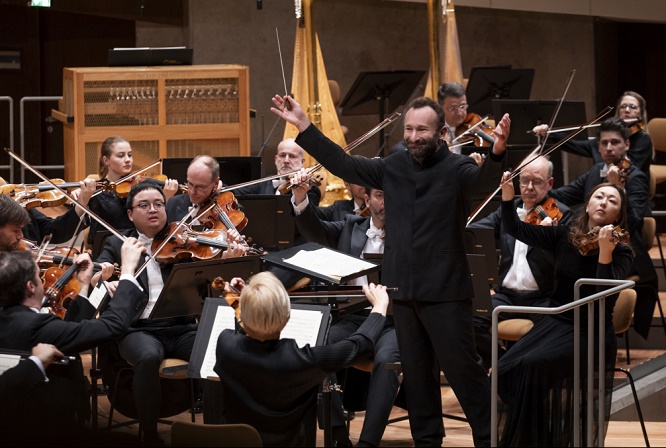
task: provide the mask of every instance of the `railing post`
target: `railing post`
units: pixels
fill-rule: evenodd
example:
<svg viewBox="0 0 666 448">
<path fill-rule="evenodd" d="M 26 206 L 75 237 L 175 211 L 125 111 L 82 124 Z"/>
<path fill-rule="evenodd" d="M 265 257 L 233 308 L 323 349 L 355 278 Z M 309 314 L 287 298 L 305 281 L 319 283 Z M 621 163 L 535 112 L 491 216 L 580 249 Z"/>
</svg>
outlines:
<svg viewBox="0 0 666 448">
<path fill-rule="evenodd" d="M 25 139 L 24 106 L 26 102 L 37 102 L 56 101 L 60 100 L 63 96 L 27 96 L 20 99 L 20 157 L 25 160 Z M 64 169 L 64 165 L 31 165 L 36 169 L 55 169 L 60 168 Z M 25 167 L 21 166 L 20 182 L 25 183 Z"/>
</svg>

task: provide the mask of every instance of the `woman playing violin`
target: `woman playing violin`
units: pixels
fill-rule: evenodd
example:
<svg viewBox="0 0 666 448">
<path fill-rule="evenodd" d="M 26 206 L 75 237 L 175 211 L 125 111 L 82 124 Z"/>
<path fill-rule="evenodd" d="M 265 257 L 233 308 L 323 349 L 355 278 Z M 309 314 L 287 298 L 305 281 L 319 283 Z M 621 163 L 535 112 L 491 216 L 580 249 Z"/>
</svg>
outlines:
<svg viewBox="0 0 666 448">
<path fill-rule="evenodd" d="M 500 359 L 498 367 L 499 396 L 508 408 L 506 422 L 501 433 L 501 445 L 512 446 L 571 445 L 572 425 L 581 424 L 571 420 L 573 360 L 573 312 L 557 315 L 546 315 Z M 593 188 L 584 206 L 582 214 L 569 226 L 546 227 L 529 225 L 520 221 L 513 205 L 514 189 L 508 173 L 503 177 L 502 192 L 502 224 L 506 232 L 527 244 L 553 252 L 555 259 L 555 288 L 550 298 L 550 306 L 560 306 L 574 300 L 574 283 L 581 278 L 625 279 L 631 267 L 633 250 L 627 245 L 619 243 L 614 226 L 626 227 L 627 203 L 623 188 L 607 183 L 600 184 Z M 616 347 L 612 316 L 616 296 L 607 298 L 605 310 L 606 364 L 606 420 L 609 415 Z M 597 248 L 582 255 L 580 251 L 582 245 L 590 240 L 589 231 L 595 228 L 600 229 L 596 235 Z M 584 360 L 587 344 L 586 318 L 581 316 L 581 356 Z M 582 286 L 581 297 L 596 293 L 596 287 Z M 565 417 L 565 423 L 551 424 L 548 416 Z M 580 313 L 586 314 L 586 307 Z"/>
<path fill-rule="evenodd" d="M 638 93 L 631 91 L 626 91 L 618 99 L 615 110 L 615 116 L 624 120 L 629 128 L 629 144 L 628 157 L 634 165 L 644 172 L 649 175 L 649 168 L 654 156 L 652 142 L 648 134 L 646 125 L 648 121 L 645 99 Z M 597 148 L 599 138 L 590 140 L 570 140 L 562 147 L 564 151 L 594 159 L 594 163 L 598 163 L 602 160 Z M 535 133 L 545 137 L 549 125 L 540 125 L 532 129 Z M 565 132 L 560 133 L 554 132 L 552 136 L 552 143 L 566 136 Z"/>
</svg>

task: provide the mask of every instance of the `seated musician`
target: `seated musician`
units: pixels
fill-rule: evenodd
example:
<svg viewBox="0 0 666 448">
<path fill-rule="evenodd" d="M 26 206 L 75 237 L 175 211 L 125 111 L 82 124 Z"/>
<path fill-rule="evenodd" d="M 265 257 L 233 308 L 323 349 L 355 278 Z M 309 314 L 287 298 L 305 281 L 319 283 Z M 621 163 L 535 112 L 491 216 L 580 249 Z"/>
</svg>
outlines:
<svg viewBox="0 0 666 448">
<path fill-rule="evenodd" d="M 305 161 L 303 148 L 296 144 L 294 139 L 287 139 L 279 143 L 274 161 L 276 168 L 278 174 L 286 174 L 302 168 Z M 282 178 L 271 181 L 267 181 L 235 190 L 235 194 L 239 196 L 245 195 L 264 194 L 280 194 L 280 188 L 287 183 L 287 178 Z M 318 205 L 321 198 L 321 193 L 319 188 L 312 188 L 308 193 L 310 202 Z"/>
<path fill-rule="evenodd" d="M 305 446 L 305 422 L 313 415 L 318 390 L 328 373 L 353 365 L 363 353 L 371 351 L 383 329 L 388 301 L 385 286 L 371 284 L 364 286 L 364 291 L 373 308 L 368 318 L 354 334 L 334 344 L 322 346 L 298 348 L 293 339 L 280 339 L 280 334 L 290 318 L 290 301 L 285 289 L 275 276 L 269 272 L 262 272 L 252 277 L 246 287 L 236 282 L 237 288 L 241 289 L 240 310 L 246 335 L 230 330 L 223 330 L 217 342 L 215 371 L 219 376 L 223 388 L 224 402 L 223 414 L 227 423 L 246 423 L 256 428 L 261 435 L 264 446 Z"/>
<path fill-rule="evenodd" d="M 193 208 L 199 209 L 214 196 L 218 189 L 220 182 L 220 172 L 219 163 L 213 157 L 206 155 L 200 155 L 193 158 L 187 170 L 187 185 L 188 189 L 187 194 L 183 194 L 175 196 L 168 201 L 166 211 L 168 222 L 178 222 Z M 203 224 L 196 219 L 198 214 L 196 211 L 190 224 Z"/>
<path fill-rule="evenodd" d="M 448 131 L 444 135 L 444 139 L 449 146 L 453 143 L 461 143 L 461 141 L 453 141 L 470 127 L 482 119 L 479 115 L 472 113 L 468 113 L 468 107 L 465 90 L 463 86 L 456 82 L 449 82 L 441 85 L 438 90 L 438 103 L 443 107 L 445 118 L 445 125 Z M 490 146 L 493 142 L 493 138 L 488 134 L 492 129 L 488 126 L 483 124 L 474 129 L 477 130 L 474 146 Z M 451 149 L 451 151 L 460 154 L 461 152 L 460 146 Z M 479 163 L 479 159 L 474 158 Z"/>
<path fill-rule="evenodd" d="M 385 216 L 383 191 L 369 188 L 365 188 L 364 202 L 370 213 L 370 217 L 362 217 L 351 214 L 346 215 L 343 220 L 329 222 L 318 217 L 314 206 L 310 205 L 306 193 L 311 184 L 302 181 L 308 177 L 304 169 L 294 177 L 294 183 L 300 183 L 300 187 L 294 188 L 292 202 L 296 216 L 296 222 L 299 232 L 309 240 L 333 248 L 353 256 L 362 258 L 364 253 L 383 253 Z M 395 330 L 392 317 L 388 317 L 381 334 L 375 345 L 373 356 L 367 356 L 364 360 L 373 360 L 374 366 L 371 377 L 364 422 L 359 441 L 359 446 L 379 446 L 399 386 L 398 371 L 385 369 L 385 364 L 399 362 L 400 360 Z M 344 317 L 330 327 L 328 342 L 334 343 L 351 335 L 361 326 L 368 316 L 368 312 L 366 310 Z M 339 443 L 348 440 L 339 394 L 335 393 L 333 397 L 332 417 L 333 433 Z M 363 285 L 368 283 L 366 276 L 349 281 L 348 285 Z"/>
<path fill-rule="evenodd" d="M 133 164 L 132 149 L 129 142 L 118 136 L 113 136 L 106 139 L 101 145 L 98 166 L 98 176 L 100 181 L 116 182 L 132 173 Z M 118 230 L 132 229 L 133 225 L 127 216 L 125 207 L 126 199 L 122 198 L 114 191 L 102 191 L 96 194 L 90 202 L 89 208 L 109 225 Z M 170 179 L 165 182 L 164 191 L 167 199 L 174 195 L 178 188 L 178 181 Z M 96 221 L 92 219 L 86 243 L 92 245 L 97 231 L 104 228 Z"/>
<path fill-rule="evenodd" d="M 62 320 L 53 314 L 40 313 L 45 290 L 39 277 L 39 269 L 30 251 L 0 252 L 0 348 L 29 352 L 38 343 L 54 344 L 63 354 L 72 356 L 118 337 L 125 333 L 145 303 L 145 299 L 132 276 L 143 250 L 136 239 L 129 239 L 122 247 L 122 274 L 117 290 L 117 297 L 110 301 L 109 307 L 97 319 L 93 319 L 97 304 L 87 297 L 92 275 L 92 264 L 88 254 L 78 255 L 75 261 L 81 264 L 76 276 L 82 288 L 77 299 L 80 322 Z M 23 445 L 37 444 L 50 445 L 67 442 L 71 444 L 76 441 L 85 421 L 90 418 L 90 406 L 87 386 L 80 359 L 67 366 L 51 366 L 45 370 L 50 381 L 41 383 L 15 401 L 3 401 L 0 407 L 0 424 L 3 441 L 11 445 L 17 442 Z"/>
<path fill-rule="evenodd" d="M 615 116 L 625 121 L 629 129 L 629 148 L 627 154 L 632 163 L 649 176 L 649 169 L 654 155 L 652 142 L 646 131 L 646 126 L 648 122 L 645 99 L 638 93 L 631 91 L 627 91 L 618 99 L 615 110 Z M 561 147 L 565 151 L 586 157 L 592 157 L 595 164 L 603 161 L 598 148 L 598 138 L 590 140 L 569 140 Z M 542 136 L 547 135 L 548 125 L 544 124 L 535 127 L 532 131 Z M 566 132 L 553 133 L 552 143 L 565 137 Z"/>
<path fill-rule="evenodd" d="M 148 297 L 148 302 L 142 310 L 139 318 L 118 342 L 119 355 L 134 367 L 133 392 L 145 443 L 159 443 L 157 432 L 157 422 L 160 406 L 161 392 L 159 380 L 159 365 L 164 358 L 172 357 L 189 361 L 196 333 L 196 323 L 194 317 L 188 316 L 153 321 L 148 318 L 164 285 L 164 281 L 169 275 L 172 265 L 161 267 L 154 258 L 137 279 L 144 295 Z M 136 229 L 123 232 L 127 236 L 137 238 L 150 256 L 153 241 L 156 236 L 166 236 L 167 216 L 165 209 L 165 197 L 161 187 L 151 181 L 147 180 L 132 187 L 127 198 L 127 214 Z M 104 248 L 97 261 L 115 263 L 119 263 L 122 241 L 115 236 L 111 236 L 106 240 Z"/>
<path fill-rule="evenodd" d="M 590 170 L 571 183 L 551 191 L 550 195 L 571 207 L 582 205 L 589 193 L 597 184 L 609 182 L 624 188 L 627 196 L 629 217 L 628 222 L 631 244 L 635 256 L 633 262 L 632 271 L 640 276 L 641 284 L 651 285 L 653 288 L 637 288 L 638 298 L 636 305 L 634 320 L 635 330 L 646 338 L 656 302 L 657 274 L 642 239 L 643 217 L 651 215 L 649 196 L 649 180 L 647 175 L 633 164 L 621 170 L 617 165 L 626 162 L 625 157 L 630 147 L 627 127 L 623 119 L 615 117 L 603 121 L 599 128 L 598 151 L 602 161 L 592 166 Z"/>
<path fill-rule="evenodd" d="M 366 192 L 366 188 L 360 185 L 352 184 L 344 180 L 344 184 L 351 197 L 349 200 L 336 200 L 334 203 L 327 207 L 316 207 L 315 211 L 318 217 L 325 221 L 342 221 L 348 214 L 359 215 L 363 214 L 366 206 L 365 198 Z"/>
<path fill-rule="evenodd" d="M 493 308 L 502 305 L 527 306 L 548 306 L 548 299 L 554 287 L 553 280 L 554 262 L 552 254 L 546 251 L 526 245 L 506 233 L 502 227 L 501 207 L 491 214 L 468 227 L 493 229 L 499 242 L 500 253 L 499 274 L 500 282 L 491 298 Z M 514 202 L 518 215 L 522 221 L 544 226 L 567 224 L 571 221 L 573 215 L 569 207 L 547 196 L 553 185 L 553 164 L 545 157 L 539 157 L 524 168 L 519 176 L 520 196 Z M 485 367 L 489 370 L 491 362 L 491 320 L 490 316 L 474 316 L 475 335 L 477 350 L 483 361 Z M 537 319 L 537 315 L 500 313 L 500 320 L 515 318 L 526 318 Z M 535 208 L 546 203 L 550 210 L 559 210 L 561 217 L 552 212 L 540 217 Z"/>
</svg>

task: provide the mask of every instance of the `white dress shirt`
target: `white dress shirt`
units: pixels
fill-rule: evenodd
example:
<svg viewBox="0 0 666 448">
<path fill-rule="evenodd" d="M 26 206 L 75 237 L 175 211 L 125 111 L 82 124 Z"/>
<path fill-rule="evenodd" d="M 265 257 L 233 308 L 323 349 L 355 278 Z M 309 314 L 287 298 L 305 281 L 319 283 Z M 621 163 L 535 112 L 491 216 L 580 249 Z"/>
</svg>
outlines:
<svg viewBox="0 0 666 448">
<path fill-rule="evenodd" d="M 514 249 L 512 265 L 504 279 L 502 286 L 506 288 L 518 291 L 534 291 L 539 289 L 536 281 L 532 273 L 526 258 L 529 246 L 522 242 L 516 239 Z M 521 207 L 517 209 L 517 213 L 521 221 L 525 221 L 524 220 L 529 211 Z"/>
</svg>

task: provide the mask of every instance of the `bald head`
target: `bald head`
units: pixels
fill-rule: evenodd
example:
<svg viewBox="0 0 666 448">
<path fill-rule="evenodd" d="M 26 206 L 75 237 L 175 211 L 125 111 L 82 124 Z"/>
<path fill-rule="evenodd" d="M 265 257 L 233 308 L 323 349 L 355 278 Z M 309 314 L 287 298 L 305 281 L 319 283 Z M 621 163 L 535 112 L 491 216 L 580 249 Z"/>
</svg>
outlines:
<svg viewBox="0 0 666 448">
<path fill-rule="evenodd" d="M 552 176 L 553 172 L 553 165 L 547 158 L 542 156 L 537 158 L 523 169 L 519 177 L 521 197 L 524 203 L 525 208 L 530 209 L 542 202 L 552 187 L 554 180 Z"/>
<path fill-rule="evenodd" d="M 284 174 L 301 168 L 304 163 L 304 152 L 303 148 L 296 144 L 294 139 L 287 139 L 278 144 L 277 153 L 275 157 L 275 163 L 278 174 Z"/>
<path fill-rule="evenodd" d="M 188 194 L 193 205 L 199 205 L 209 199 L 218 186 L 219 178 L 219 163 L 213 157 L 206 155 L 199 155 L 193 159 L 188 168 L 187 173 Z"/>
</svg>

